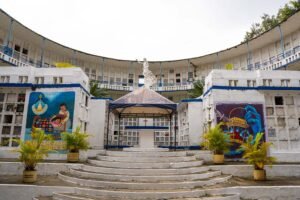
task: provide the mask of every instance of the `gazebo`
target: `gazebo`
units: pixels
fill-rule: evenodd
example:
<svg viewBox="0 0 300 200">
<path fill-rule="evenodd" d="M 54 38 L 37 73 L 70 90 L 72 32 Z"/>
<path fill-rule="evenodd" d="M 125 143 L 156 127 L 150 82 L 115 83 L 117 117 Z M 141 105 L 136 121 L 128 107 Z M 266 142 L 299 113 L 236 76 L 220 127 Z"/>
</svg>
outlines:
<svg viewBox="0 0 300 200">
<path fill-rule="evenodd" d="M 170 143 L 169 148 L 173 148 L 176 149 L 176 116 L 177 104 L 164 97 L 158 93 L 148 88 L 144 87 L 141 87 L 114 101 L 109 103 L 108 110 L 107 128 L 106 135 L 106 149 L 111 147 L 109 139 L 109 132 L 110 124 L 109 126 L 110 116 L 111 113 L 118 117 L 119 122 L 118 137 L 118 142 L 117 147 L 120 148 L 120 120 L 123 118 L 157 118 L 166 117 L 170 119 L 170 124 L 169 128 L 170 132 L 169 134 L 170 138 Z M 156 130 L 162 127 L 148 126 L 143 126 L 128 127 L 131 129 L 136 129 L 140 131 L 145 130 Z M 174 142 L 171 146 L 171 136 L 172 130 L 171 123 L 174 119 Z"/>
</svg>

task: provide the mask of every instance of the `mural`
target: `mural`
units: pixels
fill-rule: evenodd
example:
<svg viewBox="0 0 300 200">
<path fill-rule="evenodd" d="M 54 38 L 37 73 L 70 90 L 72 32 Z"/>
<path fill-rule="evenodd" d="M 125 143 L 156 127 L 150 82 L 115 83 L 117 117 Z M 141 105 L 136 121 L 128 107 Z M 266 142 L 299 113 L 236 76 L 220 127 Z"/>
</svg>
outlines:
<svg viewBox="0 0 300 200">
<path fill-rule="evenodd" d="M 40 128 L 44 130 L 46 134 L 52 135 L 55 141 L 52 148 L 56 150 L 60 150 L 64 149 L 64 144 L 61 140 L 60 133 L 66 131 L 71 132 L 74 113 L 74 108 L 75 92 L 32 92 L 30 95 L 29 100 L 27 118 L 26 125 L 25 140 L 31 140 L 31 130 L 33 127 Z"/>
<path fill-rule="evenodd" d="M 246 140 L 251 134 L 255 138 L 257 133 L 261 132 L 265 132 L 264 128 L 264 124 L 263 105 L 261 104 L 225 104 L 217 104 L 215 109 L 217 119 L 217 123 L 223 122 L 224 124 L 222 127 L 224 131 L 230 135 L 232 145 L 230 149 L 230 152 L 226 154 L 226 157 L 231 158 L 239 158 L 242 156 L 242 152 L 239 149 L 241 143 Z"/>
</svg>

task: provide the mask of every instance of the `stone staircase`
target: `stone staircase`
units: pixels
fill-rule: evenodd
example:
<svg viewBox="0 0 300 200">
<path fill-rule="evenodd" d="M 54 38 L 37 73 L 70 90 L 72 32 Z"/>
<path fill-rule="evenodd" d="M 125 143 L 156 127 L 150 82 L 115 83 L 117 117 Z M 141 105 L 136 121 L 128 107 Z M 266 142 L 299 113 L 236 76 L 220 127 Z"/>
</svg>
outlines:
<svg viewBox="0 0 300 200">
<path fill-rule="evenodd" d="M 78 187 L 74 188 L 75 193 L 54 193 L 52 197 L 39 197 L 34 199 L 45 200 L 49 199 L 60 200 L 70 200 L 131 199 L 151 199 L 160 200 L 166 199 L 189 200 L 197 199 L 210 200 L 235 200 L 240 199 L 238 195 L 219 195 L 214 196 L 210 195 L 206 192 L 205 187 L 225 182 L 232 177 L 229 175 L 222 175 L 220 171 L 211 171 L 208 166 L 203 165 L 203 161 L 197 159 L 195 155 L 190 154 L 184 151 L 178 151 L 174 152 L 168 151 L 105 151 L 95 158 L 91 159 L 79 169 L 71 169 L 67 172 L 59 172 L 58 177 L 63 181 L 76 184 Z"/>
</svg>

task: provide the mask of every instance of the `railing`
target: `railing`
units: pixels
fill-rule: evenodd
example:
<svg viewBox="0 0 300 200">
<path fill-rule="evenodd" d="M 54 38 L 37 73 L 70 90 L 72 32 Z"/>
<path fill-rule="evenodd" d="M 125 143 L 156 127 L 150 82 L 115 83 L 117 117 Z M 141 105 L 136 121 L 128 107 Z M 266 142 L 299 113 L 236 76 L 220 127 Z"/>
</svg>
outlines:
<svg viewBox="0 0 300 200">
<path fill-rule="evenodd" d="M 277 55 L 269 58 L 260 62 L 255 62 L 253 65 L 252 63 L 247 65 L 247 70 L 275 70 L 282 67 L 286 66 L 291 63 L 300 60 L 300 45 L 295 47 Z M 48 68 L 53 66 L 46 63 L 41 63 L 41 61 L 35 62 L 26 55 L 16 51 L 12 49 L 2 45 L 0 45 L 0 59 L 13 65 L 20 67 L 28 67 L 26 66 L 41 67 Z M 173 91 L 188 90 L 193 88 L 193 84 L 189 83 L 184 84 L 182 83 L 179 85 L 171 85 L 157 86 L 153 86 L 152 89 L 156 91 Z M 139 86 L 136 84 L 131 85 L 113 84 L 106 83 L 99 84 L 99 88 L 104 88 L 114 90 L 131 91 Z"/>
<path fill-rule="evenodd" d="M 153 86 L 150 88 L 156 91 L 180 91 L 189 90 L 193 88 L 193 84 L 188 84 L 190 85 L 183 85 L 165 86 Z M 101 88 L 113 90 L 131 91 L 138 88 L 139 86 L 137 84 L 132 86 L 130 86 L 116 85 L 105 83 L 100 83 L 97 85 Z"/>
</svg>

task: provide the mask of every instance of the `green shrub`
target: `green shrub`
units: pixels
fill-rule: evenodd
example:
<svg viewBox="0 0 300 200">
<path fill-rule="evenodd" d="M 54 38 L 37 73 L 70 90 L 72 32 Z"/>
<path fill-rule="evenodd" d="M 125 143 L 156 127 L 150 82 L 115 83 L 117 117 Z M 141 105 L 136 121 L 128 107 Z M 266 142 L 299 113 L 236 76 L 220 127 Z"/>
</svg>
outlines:
<svg viewBox="0 0 300 200">
<path fill-rule="evenodd" d="M 75 130 L 75 132 L 69 133 L 70 132 L 65 132 L 61 133 L 62 137 L 62 140 L 65 141 L 66 145 L 66 147 L 69 151 L 70 152 L 74 153 L 78 153 L 80 149 L 81 150 L 86 150 L 89 148 L 89 144 L 87 140 L 87 138 L 90 136 L 86 133 L 82 132 L 80 132 L 80 127 L 77 127 Z"/>
<path fill-rule="evenodd" d="M 46 135 L 43 130 L 37 128 L 33 128 L 31 133 L 32 139 L 32 140 L 23 141 L 21 140 L 13 140 L 15 141 L 19 144 L 19 148 L 15 151 L 19 153 L 20 154 L 19 159 L 20 161 L 24 163 L 25 170 L 31 171 L 35 170 L 37 163 L 41 161 L 46 157 L 48 156 L 48 154 L 51 150 L 52 149 L 48 145 L 44 145 L 43 142 L 46 141 L 52 141 L 52 139 L 51 135 Z"/>
<path fill-rule="evenodd" d="M 247 141 L 245 142 L 241 145 L 241 149 L 244 151 L 243 156 L 244 159 L 247 159 L 247 163 L 253 165 L 255 170 L 263 170 L 265 165 L 271 165 L 276 161 L 275 157 L 268 156 L 268 150 L 272 143 L 262 141 L 263 133 L 258 133 L 255 138 L 254 141 L 252 135 L 248 137 Z"/>
<path fill-rule="evenodd" d="M 213 151 L 214 154 L 223 154 L 229 151 L 230 143 L 230 136 L 224 132 L 221 128 L 222 123 L 218 123 L 215 127 L 209 129 L 208 132 L 203 135 L 203 140 L 202 145 L 207 149 L 211 151 Z"/>
</svg>

